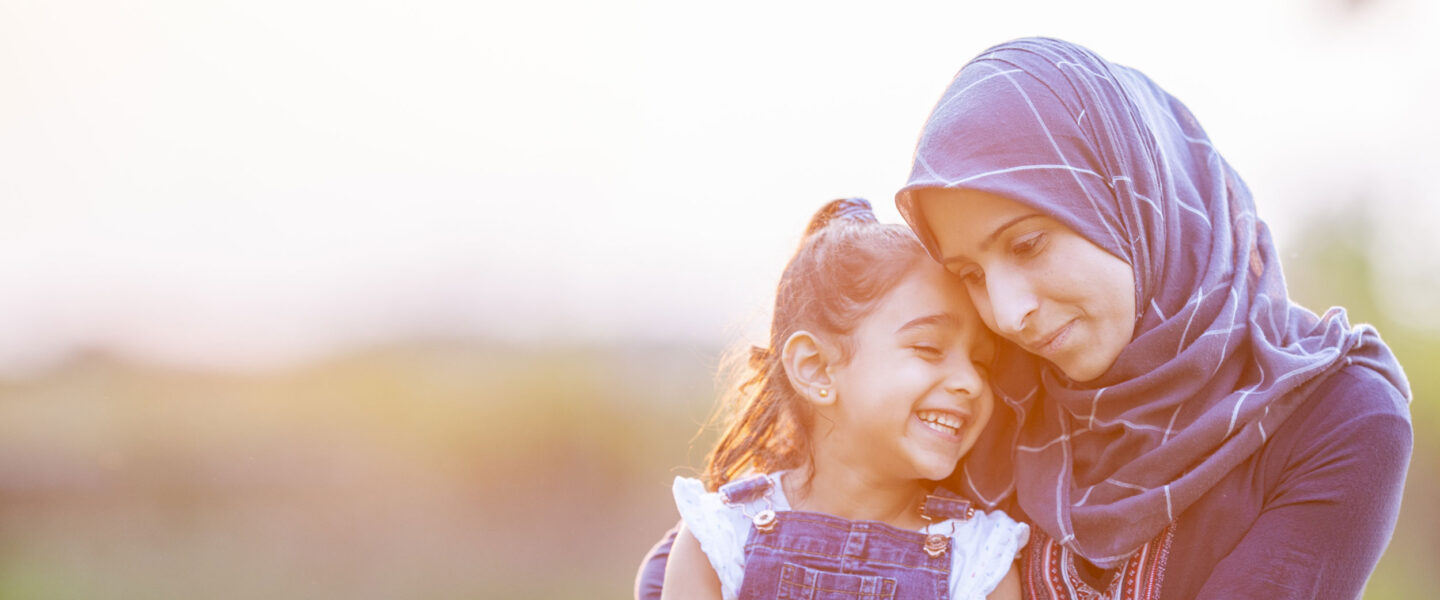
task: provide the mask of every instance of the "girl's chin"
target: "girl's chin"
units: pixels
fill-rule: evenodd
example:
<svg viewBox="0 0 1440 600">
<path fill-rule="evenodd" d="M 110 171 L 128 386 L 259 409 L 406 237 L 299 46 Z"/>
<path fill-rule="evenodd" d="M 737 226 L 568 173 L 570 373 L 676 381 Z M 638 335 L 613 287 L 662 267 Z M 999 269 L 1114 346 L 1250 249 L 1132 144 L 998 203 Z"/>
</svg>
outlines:
<svg viewBox="0 0 1440 600">
<path fill-rule="evenodd" d="M 915 467 L 920 479 L 935 481 L 946 479 L 954 473 L 961 457 L 947 454 L 943 455 L 938 455 L 927 457 L 922 461 L 916 461 Z"/>
<path fill-rule="evenodd" d="M 939 471 L 926 475 L 923 479 L 936 482 L 946 480 L 956 471 L 953 467 L 947 470 Z"/>
</svg>

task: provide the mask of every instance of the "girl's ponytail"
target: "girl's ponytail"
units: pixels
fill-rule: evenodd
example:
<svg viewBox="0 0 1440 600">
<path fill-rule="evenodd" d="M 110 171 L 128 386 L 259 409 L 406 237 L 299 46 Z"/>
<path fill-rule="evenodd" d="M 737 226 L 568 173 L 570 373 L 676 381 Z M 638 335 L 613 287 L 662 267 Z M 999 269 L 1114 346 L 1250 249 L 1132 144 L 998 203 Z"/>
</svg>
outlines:
<svg viewBox="0 0 1440 600">
<path fill-rule="evenodd" d="M 851 220 L 858 223 L 878 223 L 878 220 L 874 214 L 872 205 L 865 199 L 856 197 L 833 200 L 826 204 L 813 215 L 805 231 L 807 237 L 824 228 L 836 220 Z"/>
</svg>

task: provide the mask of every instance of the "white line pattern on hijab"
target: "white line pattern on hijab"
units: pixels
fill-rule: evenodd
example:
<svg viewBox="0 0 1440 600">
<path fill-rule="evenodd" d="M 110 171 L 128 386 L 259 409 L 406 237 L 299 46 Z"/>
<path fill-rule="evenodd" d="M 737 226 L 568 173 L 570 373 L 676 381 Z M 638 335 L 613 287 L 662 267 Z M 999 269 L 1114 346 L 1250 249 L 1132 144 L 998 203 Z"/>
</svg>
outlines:
<svg viewBox="0 0 1440 600">
<path fill-rule="evenodd" d="M 1097 246 L 1126 261 L 1133 271 L 1138 304 L 1154 311 L 1137 317 L 1133 339 L 1095 389 L 1072 381 L 1038 358 L 1022 356 L 995 381 L 1014 414 L 996 411 L 1003 423 L 983 435 L 1004 436 L 972 448 L 964 483 L 989 500 L 1017 493 L 1037 525 L 1066 547 L 1103 567 L 1113 566 L 1202 497 L 1208 484 L 1253 453 L 1296 407 L 1311 383 L 1345 365 L 1371 329 L 1350 329 L 1341 312 L 1315 317 L 1286 298 L 1277 251 L 1243 181 L 1227 164 L 1188 109 L 1138 71 L 1106 61 L 1085 48 L 1059 40 L 1028 37 L 991 48 L 961 69 L 924 126 L 909 183 L 897 195 L 897 207 L 918 233 L 924 230 L 923 216 L 913 209 L 913 191 L 941 185 L 983 191 L 1015 199 L 1068 225 Z M 1377 338 L 1354 362 L 1373 367 L 1408 398 L 1408 387 L 1390 351 Z M 1134 495 L 1112 486 L 1078 488 L 1075 481 L 1104 481 L 1107 477 L 1146 489 L 1138 503 L 1119 502 Z M 1095 453 L 1101 431 L 1133 450 Z M 1134 526 L 1115 531 L 1115 518 L 1130 519 Z M 1017 401 L 1011 389 L 1030 390 Z M 1257 436 L 1243 431 L 1254 423 Z"/>
</svg>

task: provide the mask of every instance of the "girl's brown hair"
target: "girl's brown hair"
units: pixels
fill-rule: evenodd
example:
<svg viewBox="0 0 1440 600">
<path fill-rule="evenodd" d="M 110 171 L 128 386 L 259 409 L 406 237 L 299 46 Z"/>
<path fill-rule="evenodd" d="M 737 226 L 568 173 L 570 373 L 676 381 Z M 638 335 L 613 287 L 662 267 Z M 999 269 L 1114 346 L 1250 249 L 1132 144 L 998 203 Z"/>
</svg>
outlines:
<svg viewBox="0 0 1440 600">
<path fill-rule="evenodd" d="M 750 347 L 748 356 L 740 355 L 732 378 L 737 382 L 721 399 L 714 420 L 722 422 L 723 434 L 707 458 L 704 479 L 711 491 L 749 471 L 768 472 L 799 467 L 810 462 L 810 438 L 814 417 L 811 406 L 792 388 L 781 361 L 782 345 L 799 329 L 832 336 L 840 349 L 842 362 L 850 357 L 849 335 L 859 320 L 919 261 L 930 259 L 914 234 L 902 224 L 879 224 L 867 200 L 854 198 L 831 201 L 814 214 L 794 255 L 789 260 L 777 287 L 768 347 Z"/>
</svg>

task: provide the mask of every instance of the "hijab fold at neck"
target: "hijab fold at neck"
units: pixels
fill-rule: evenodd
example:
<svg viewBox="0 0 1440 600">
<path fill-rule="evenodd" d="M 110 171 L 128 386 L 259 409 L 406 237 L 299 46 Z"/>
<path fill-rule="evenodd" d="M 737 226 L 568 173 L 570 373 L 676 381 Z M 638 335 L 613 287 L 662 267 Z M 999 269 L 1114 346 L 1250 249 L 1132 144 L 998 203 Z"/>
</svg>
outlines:
<svg viewBox="0 0 1440 600">
<path fill-rule="evenodd" d="M 1013 492 L 1030 519 L 1054 538 L 1101 567 L 1113 567 L 1158 533 L 1233 468 L 1253 454 L 1320 382 L 1350 363 L 1376 369 L 1409 399 L 1408 383 L 1390 351 L 1370 326 L 1351 327 L 1340 308 L 1316 315 L 1288 300 L 1276 249 L 1244 183 L 1216 149 L 1187 108 L 1138 71 L 1108 62 L 1083 47 L 1054 39 L 1028 38 L 990 48 L 961 69 L 934 109 L 921 134 L 910 179 L 896 197 L 899 210 L 934 255 L 937 246 L 911 193 L 924 188 L 972 189 L 1011 198 L 1053 217 L 1133 267 L 1136 291 L 1137 333 L 1109 370 L 1095 381 L 1079 383 L 1010 345 L 994 382 L 1004 404 L 957 476 L 959 484 L 991 509 Z"/>
</svg>

